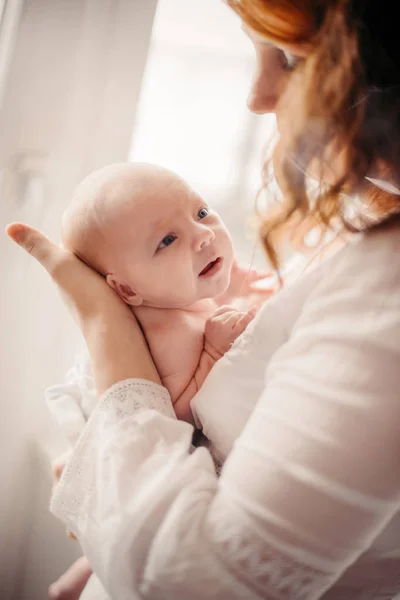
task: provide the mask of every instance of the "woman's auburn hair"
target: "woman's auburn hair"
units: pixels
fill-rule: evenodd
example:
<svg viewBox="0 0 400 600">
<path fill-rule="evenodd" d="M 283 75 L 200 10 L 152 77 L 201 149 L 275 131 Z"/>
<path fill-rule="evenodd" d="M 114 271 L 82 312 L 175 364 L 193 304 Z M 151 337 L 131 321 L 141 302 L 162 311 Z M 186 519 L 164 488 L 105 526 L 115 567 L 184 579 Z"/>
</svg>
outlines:
<svg viewBox="0 0 400 600">
<path fill-rule="evenodd" d="M 249 27 L 277 44 L 310 44 L 311 53 L 291 77 L 282 100 L 282 111 L 285 115 L 285 131 L 273 154 L 274 171 L 284 197 L 262 215 L 260 235 L 271 264 L 279 271 L 278 240 L 288 234 L 294 243 L 301 247 L 309 230 L 317 226 L 323 231 L 334 224 L 348 231 L 372 228 L 400 209 L 400 198 L 367 184 L 366 176 L 384 178 L 399 186 L 400 132 L 400 90 L 398 86 L 396 66 L 393 85 L 379 86 L 371 73 L 379 73 L 379 65 L 370 65 L 380 53 L 371 51 L 371 37 L 365 34 L 369 24 L 363 21 L 363 6 L 378 0 L 226 0 L 229 5 Z M 309 196 L 305 172 L 311 164 L 318 165 L 320 182 L 324 182 L 324 170 L 329 170 L 328 148 L 336 154 L 340 151 L 341 175 L 328 186 L 321 184 L 318 191 Z M 353 219 L 356 200 L 351 200 L 351 195 L 364 198 L 363 210 Z M 267 188 L 270 170 L 267 160 L 263 170 L 263 188 Z"/>
</svg>

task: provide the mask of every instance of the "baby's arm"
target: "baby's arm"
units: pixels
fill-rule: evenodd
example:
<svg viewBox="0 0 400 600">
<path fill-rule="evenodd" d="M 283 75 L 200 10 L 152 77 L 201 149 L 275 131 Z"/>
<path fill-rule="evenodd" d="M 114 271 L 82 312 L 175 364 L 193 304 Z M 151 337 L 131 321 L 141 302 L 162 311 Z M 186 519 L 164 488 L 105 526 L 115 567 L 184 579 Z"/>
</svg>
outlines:
<svg viewBox="0 0 400 600">
<path fill-rule="evenodd" d="M 218 360 L 229 350 L 236 338 L 240 336 L 254 317 L 257 310 L 253 307 L 246 312 L 241 312 L 226 306 L 221 306 L 215 312 L 206 322 L 204 336 L 204 344 L 197 367 L 188 384 L 184 390 L 174 401 L 174 409 L 178 419 L 187 421 L 194 425 L 190 404 L 191 400 L 200 388 L 216 361 Z M 174 384 L 173 377 L 168 381 L 163 380 L 163 384 L 169 389 L 172 398 L 174 398 L 173 390 Z"/>
</svg>

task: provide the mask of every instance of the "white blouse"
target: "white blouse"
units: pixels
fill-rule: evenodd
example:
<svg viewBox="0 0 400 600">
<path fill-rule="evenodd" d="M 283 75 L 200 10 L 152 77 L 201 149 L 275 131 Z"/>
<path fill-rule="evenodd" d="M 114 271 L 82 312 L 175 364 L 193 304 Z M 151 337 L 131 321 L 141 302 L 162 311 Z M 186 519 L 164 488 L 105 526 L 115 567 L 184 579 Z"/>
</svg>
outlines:
<svg viewBox="0 0 400 600">
<path fill-rule="evenodd" d="M 194 414 L 224 465 L 219 479 L 207 448 L 191 449 L 192 427 L 176 419 L 166 389 L 136 378 L 116 384 L 102 396 L 79 438 L 51 503 L 51 509 L 78 538 L 96 574 L 112 599 L 187 600 L 277 600 L 345 600 L 392 599 L 400 588 L 400 229 L 393 228 L 363 236 L 269 300 L 246 331 L 216 365 L 192 403 Z"/>
</svg>

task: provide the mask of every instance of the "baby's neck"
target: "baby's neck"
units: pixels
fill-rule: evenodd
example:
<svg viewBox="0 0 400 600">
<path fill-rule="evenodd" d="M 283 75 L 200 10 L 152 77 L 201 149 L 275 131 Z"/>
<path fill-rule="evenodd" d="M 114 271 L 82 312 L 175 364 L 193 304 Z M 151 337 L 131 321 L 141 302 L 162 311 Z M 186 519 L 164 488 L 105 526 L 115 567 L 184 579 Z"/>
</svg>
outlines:
<svg viewBox="0 0 400 600">
<path fill-rule="evenodd" d="M 197 301 L 189 305 L 184 306 L 175 308 L 167 307 L 154 307 L 145 305 L 145 304 L 138 307 L 133 307 L 133 311 L 140 319 L 140 314 L 147 313 L 150 311 L 177 311 L 187 313 L 202 313 L 209 312 L 216 309 L 217 305 L 216 302 L 211 298 L 205 298 Z"/>
<path fill-rule="evenodd" d="M 216 309 L 217 303 L 211 298 L 207 298 L 198 301 L 181 309 L 185 312 L 196 313 L 201 313 Z"/>
</svg>

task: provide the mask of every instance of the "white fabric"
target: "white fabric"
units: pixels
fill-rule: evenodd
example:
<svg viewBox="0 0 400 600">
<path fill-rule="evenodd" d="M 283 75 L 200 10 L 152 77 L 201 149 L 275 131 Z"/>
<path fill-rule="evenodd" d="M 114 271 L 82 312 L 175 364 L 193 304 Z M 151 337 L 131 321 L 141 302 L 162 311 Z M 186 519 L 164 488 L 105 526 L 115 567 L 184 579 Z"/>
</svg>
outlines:
<svg viewBox="0 0 400 600">
<path fill-rule="evenodd" d="M 83 591 L 79 597 L 79 600 L 110 600 L 110 597 L 106 593 L 98 578 L 95 574 L 92 574 L 89 579 Z"/>
<path fill-rule="evenodd" d="M 400 589 L 400 292 L 400 229 L 374 233 L 349 246 L 280 293 L 261 310 L 255 321 L 214 368 L 192 404 L 196 417 L 221 458 L 227 460 L 218 480 L 209 451 L 202 447 L 190 453 L 192 427 L 175 419 L 165 389 L 141 380 L 129 380 L 113 387 L 101 398 L 77 444 L 52 501 L 52 510 L 75 533 L 109 596 L 115 600 L 135 599 L 168 600 L 238 599 L 325 600 L 390 600 Z"/>
<path fill-rule="evenodd" d="M 68 371 L 65 382 L 48 388 L 45 393 L 45 399 L 50 412 L 70 443 L 75 444 L 84 427 L 87 420 L 98 402 L 88 354 L 82 354 L 77 356 L 74 366 Z"/>
</svg>

